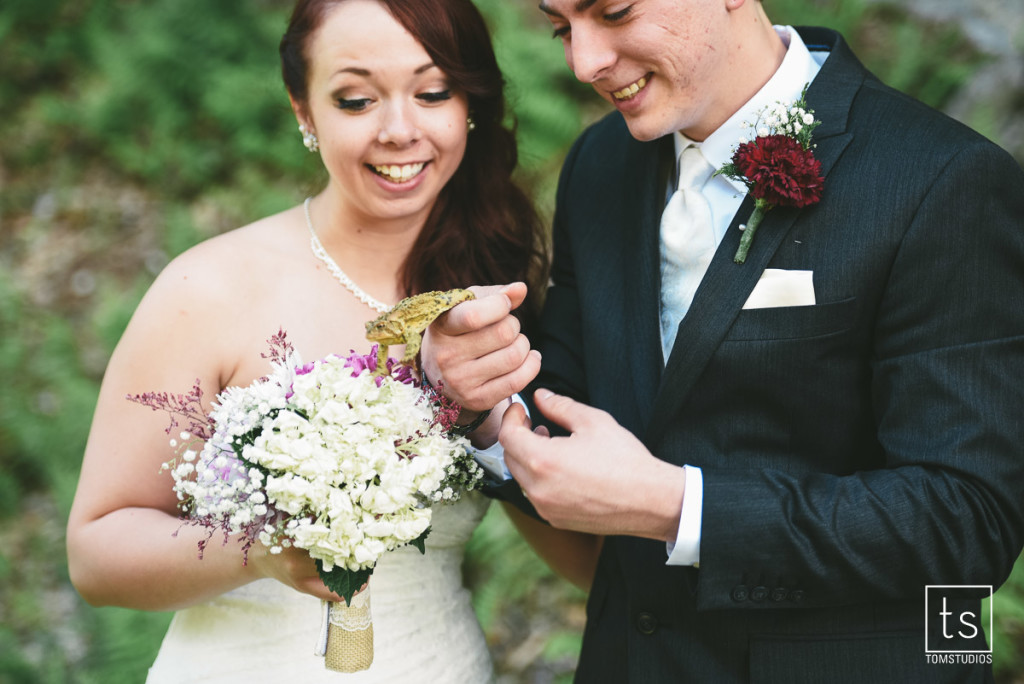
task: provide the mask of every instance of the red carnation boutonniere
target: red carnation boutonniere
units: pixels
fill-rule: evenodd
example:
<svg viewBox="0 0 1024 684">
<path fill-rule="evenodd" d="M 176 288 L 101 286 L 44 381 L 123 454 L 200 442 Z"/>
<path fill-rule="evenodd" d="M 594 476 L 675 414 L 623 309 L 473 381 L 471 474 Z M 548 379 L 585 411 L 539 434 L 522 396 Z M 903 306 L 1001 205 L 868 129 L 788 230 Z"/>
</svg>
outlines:
<svg viewBox="0 0 1024 684">
<path fill-rule="evenodd" d="M 813 110 L 807 109 L 805 99 L 807 85 L 798 100 L 790 103 L 779 102 L 762 110 L 754 124 L 744 123 L 743 128 L 752 128 L 757 136 L 752 142 L 742 137 L 730 162 L 715 172 L 746 184 L 748 193 L 755 198 L 755 208 L 745 226 L 740 226 L 743 233 L 734 261 L 739 264 L 744 263 L 755 233 L 766 213 L 775 206 L 802 208 L 817 203 L 821 197 L 823 181 L 820 162 L 813 155 L 811 140 L 812 131 L 822 122 L 814 120 Z"/>
</svg>

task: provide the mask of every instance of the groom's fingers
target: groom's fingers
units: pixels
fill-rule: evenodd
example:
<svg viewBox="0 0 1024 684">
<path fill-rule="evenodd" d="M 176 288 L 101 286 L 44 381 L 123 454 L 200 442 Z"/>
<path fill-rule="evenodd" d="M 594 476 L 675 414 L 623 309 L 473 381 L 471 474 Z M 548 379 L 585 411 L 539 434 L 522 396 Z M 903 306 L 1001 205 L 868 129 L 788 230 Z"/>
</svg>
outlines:
<svg viewBox="0 0 1024 684">
<path fill-rule="evenodd" d="M 537 390 L 534 395 L 535 404 L 542 414 L 548 419 L 572 433 L 578 432 L 591 426 L 604 412 L 576 401 L 568 397 L 556 394 L 544 388 Z"/>
<path fill-rule="evenodd" d="M 543 444 L 550 441 L 550 433 L 541 425 L 535 430 L 531 430 L 531 424 L 522 405 L 513 405 L 505 413 L 499 437 L 507 455 L 511 454 L 513 459 L 524 463 L 531 452 L 543 448 Z M 556 394 L 546 389 L 538 389 L 534 394 L 535 404 L 543 415 L 569 432 L 573 433 L 592 427 L 604 412 L 576 401 L 568 397 Z"/>
<path fill-rule="evenodd" d="M 513 431 L 524 430 L 529 432 L 531 428 L 531 422 L 523 406 L 517 403 L 514 403 L 503 413 L 501 429 L 503 435 L 507 431 L 510 435 Z M 502 441 L 503 446 L 505 441 Z"/>
<path fill-rule="evenodd" d="M 521 475 L 516 472 L 521 470 L 520 462 L 538 445 L 538 440 L 544 440 L 547 438 L 531 430 L 531 422 L 524 407 L 517 403 L 510 406 L 503 415 L 498 438 L 505 452 L 506 463 L 515 478 L 521 481 Z"/>
</svg>

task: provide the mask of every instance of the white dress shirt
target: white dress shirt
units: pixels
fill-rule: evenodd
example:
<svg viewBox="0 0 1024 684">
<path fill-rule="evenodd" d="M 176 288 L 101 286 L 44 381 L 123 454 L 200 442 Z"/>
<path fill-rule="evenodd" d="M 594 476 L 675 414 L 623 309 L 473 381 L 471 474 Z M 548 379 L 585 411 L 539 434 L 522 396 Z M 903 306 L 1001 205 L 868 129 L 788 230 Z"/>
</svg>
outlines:
<svg viewBox="0 0 1024 684">
<path fill-rule="evenodd" d="M 828 53 L 810 54 L 796 30 L 788 26 L 776 26 L 775 30 L 788 48 L 781 66 L 768 82 L 742 107 L 702 142 L 696 143 L 677 131 L 674 135 L 676 158 L 689 143 L 699 146 L 706 160 L 717 170 L 729 162 L 741 138 L 749 133 L 740 126 L 745 122 L 753 124 L 761 110 L 780 101 L 793 101 L 798 99 L 806 84 L 810 83 L 818 72 Z M 703 477 L 700 468 L 686 465 L 684 469 L 686 478 L 685 490 L 677 539 L 667 544 L 668 557 L 667 564 L 699 566 L 703 495 Z M 746 186 L 720 174 L 711 178 L 703 187 L 703 193 L 711 207 L 716 248 L 720 244 L 746 193 Z"/>
</svg>

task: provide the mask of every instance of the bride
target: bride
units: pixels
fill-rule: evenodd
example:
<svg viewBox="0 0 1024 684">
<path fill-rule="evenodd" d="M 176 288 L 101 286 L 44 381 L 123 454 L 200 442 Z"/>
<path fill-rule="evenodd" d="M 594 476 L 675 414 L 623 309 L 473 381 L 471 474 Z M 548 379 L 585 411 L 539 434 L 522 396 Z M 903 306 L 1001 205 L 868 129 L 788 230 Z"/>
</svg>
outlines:
<svg viewBox="0 0 1024 684">
<path fill-rule="evenodd" d="M 284 80 L 307 148 L 319 154 L 329 177 L 324 189 L 307 203 L 206 241 L 172 261 L 145 295 L 110 360 L 97 406 L 68 527 L 69 566 L 73 585 L 90 604 L 177 611 L 148 679 L 152 682 L 337 680 L 313 654 L 320 626 L 321 599 L 341 600 L 323 586 L 309 557 L 298 549 L 276 556 L 254 547 L 245 566 L 238 543 L 212 541 L 198 560 L 197 543 L 206 531 L 180 524 L 170 476 L 159 467 L 172 457 L 162 414 L 125 400 L 126 395 L 153 390 L 187 391 L 198 378 L 206 406 L 223 387 L 247 385 L 267 372 L 266 340 L 281 328 L 305 360 L 353 350 L 369 353 L 363 325 L 406 295 L 431 289 L 515 283 L 480 289 L 478 299 L 463 304 L 507 327 L 494 332 L 514 339 L 524 373 L 535 373 L 539 363 L 520 330 L 508 328 L 506 314 L 515 307 L 523 324 L 533 318 L 546 264 L 539 221 L 527 197 L 510 181 L 516 158 L 514 135 L 504 127 L 503 83 L 484 23 L 470 0 L 299 0 L 280 46 Z M 460 578 L 464 546 L 490 501 L 476 493 L 436 512 L 425 555 L 410 547 L 384 555 L 372 577 L 375 656 L 370 670 L 344 677 L 347 682 L 483 682 L 493 677 L 490 657 Z M 508 377 L 509 387 L 522 387 L 530 377 Z M 476 415 L 466 410 L 459 423 L 469 423 Z M 497 415 L 483 424 L 493 434 Z"/>
</svg>

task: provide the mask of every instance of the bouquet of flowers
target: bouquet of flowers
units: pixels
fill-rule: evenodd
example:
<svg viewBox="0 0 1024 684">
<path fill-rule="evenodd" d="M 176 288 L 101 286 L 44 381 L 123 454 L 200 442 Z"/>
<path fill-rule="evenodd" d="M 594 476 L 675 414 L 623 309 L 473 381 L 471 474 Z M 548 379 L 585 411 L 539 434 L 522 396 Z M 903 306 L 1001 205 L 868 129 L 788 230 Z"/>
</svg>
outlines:
<svg viewBox="0 0 1024 684">
<path fill-rule="evenodd" d="M 412 543 L 423 552 L 433 504 L 452 502 L 482 482 L 483 471 L 466 450 L 469 441 L 450 432 L 460 409 L 428 386 L 419 384 L 408 367 L 388 357 L 380 369 L 375 348 L 367 355 L 333 356 L 303 364 L 282 331 L 270 340 L 271 373 L 246 387 L 229 387 L 219 394 L 209 416 L 201 408 L 198 382 L 187 396 L 152 392 L 128 398 L 172 415 L 169 433 L 177 426 L 176 415 L 189 421 L 174 459 L 163 467 L 170 470 L 185 522 L 208 528 L 210 534 L 200 544 L 200 555 L 216 529 L 240 537 L 244 556 L 257 541 L 276 554 L 291 546 L 306 550 L 315 561 L 325 585 L 345 598 L 346 604 L 326 604 L 324 626 L 317 649 L 329 669 L 351 672 L 370 667 L 373 651 L 368 588 L 360 592 L 383 553 Z"/>
</svg>

